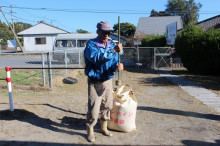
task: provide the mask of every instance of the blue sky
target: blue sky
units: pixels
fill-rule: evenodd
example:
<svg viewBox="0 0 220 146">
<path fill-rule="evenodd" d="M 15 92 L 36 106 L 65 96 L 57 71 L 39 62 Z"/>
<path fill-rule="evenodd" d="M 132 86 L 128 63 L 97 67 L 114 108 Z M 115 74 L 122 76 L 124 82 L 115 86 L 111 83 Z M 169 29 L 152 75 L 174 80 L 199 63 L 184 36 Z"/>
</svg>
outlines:
<svg viewBox="0 0 220 146">
<path fill-rule="evenodd" d="M 0 3 L 10 22 L 11 22 L 11 10 L 10 5 L 12 5 L 15 22 L 21 21 L 27 23 L 34 25 L 38 23 L 38 21 L 43 20 L 49 24 L 51 24 L 67 31 L 75 33 L 77 29 L 81 29 L 86 30 L 92 33 L 96 33 L 96 26 L 97 22 L 104 20 L 110 22 L 112 26 L 118 23 L 118 16 L 120 16 L 121 23 L 128 22 L 134 24 L 136 27 L 140 16 L 141 17 L 148 17 L 152 9 L 154 9 L 157 11 L 162 11 L 166 9 L 167 0 L 110 0 L 106 1 L 96 0 L 1 0 Z M 203 5 L 200 10 L 200 14 L 199 21 L 201 21 L 220 14 L 220 0 L 194 0 L 198 3 L 199 2 Z M 32 8 L 50 8 L 62 11 L 55 11 L 35 10 Z M 2 14 L 0 14 L 0 20 L 6 22 Z M 15 8 L 17 7 L 24 7 L 22 8 Z"/>
</svg>

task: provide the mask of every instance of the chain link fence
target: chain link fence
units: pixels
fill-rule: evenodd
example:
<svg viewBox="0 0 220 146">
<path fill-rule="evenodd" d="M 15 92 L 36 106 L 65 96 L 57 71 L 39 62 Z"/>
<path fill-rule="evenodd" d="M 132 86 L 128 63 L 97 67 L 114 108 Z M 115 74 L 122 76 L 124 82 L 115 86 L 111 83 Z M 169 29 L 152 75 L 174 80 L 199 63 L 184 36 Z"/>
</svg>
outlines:
<svg viewBox="0 0 220 146">
<path fill-rule="evenodd" d="M 183 64 L 181 63 L 181 59 L 177 56 L 174 48 L 166 47 L 135 47 L 137 48 L 131 47 L 124 47 L 123 49 L 123 53 L 121 56 L 121 61 L 125 66 L 132 67 L 139 67 L 155 69 L 165 68 L 169 68 L 173 67 L 178 68 L 183 67 Z"/>
<path fill-rule="evenodd" d="M 53 88 L 53 79 L 54 77 L 67 75 L 70 69 L 82 69 L 85 67 L 83 53 L 83 49 L 78 49 L 78 52 L 74 52 L 71 50 L 57 51 L 49 52 L 27 53 L 12 53 L 2 52 L 0 55 L 0 69 L 3 70 L 6 66 L 10 66 L 14 69 L 27 70 L 42 70 L 42 75 L 38 78 L 42 79 L 42 85 L 46 86 L 47 83 L 49 83 L 50 87 Z M 171 48 L 167 47 L 123 47 L 123 53 L 121 53 L 120 58 L 121 62 L 124 64 L 125 68 L 150 68 L 155 69 L 175 67 L 182 67 L 181 59 L 173 55 L 175 51 Z"/>
<path fill-rule="evenodd" d="M 10 48 L 9 49 L 7 45 L 1 45 L 0 43 L 0 53 L 12 53 L 21 52 L 21 49 L 18 47 Z"/>
</svg>

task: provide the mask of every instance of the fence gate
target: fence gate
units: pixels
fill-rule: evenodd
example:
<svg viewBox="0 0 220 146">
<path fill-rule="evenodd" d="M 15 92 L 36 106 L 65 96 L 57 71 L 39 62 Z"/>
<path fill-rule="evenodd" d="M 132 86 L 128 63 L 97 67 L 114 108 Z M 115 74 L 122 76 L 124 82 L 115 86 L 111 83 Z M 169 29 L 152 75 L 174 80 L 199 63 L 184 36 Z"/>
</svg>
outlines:
<svg viewBox="0 0 220 146">
<path fill-rule="evenodd" d="M 171 47 L 136 47 L 138 48 L 130 47 L 125 47 L 123 48 L 124 52 L 121 56 L 121 60 L 124 65 L 130 67 L 139 66 L 151 68 L 153 69 L 166 68 L 172 67 L 171 65 L 173 60 L 171 57 L 172 51 Z"/>
<path fill-rule="evenodd" d="M 168 68 L 166 67 L 171 67 L 172 59 L 171 57 L 170 59 L 171 52 L 171 48 L 169 47 L 156 47 L 158 48 L 154 48 L 154 52 L 153 55 L 154 53 L 153 62 L 153 69 L 158 69 L 162 67 Z"/>
</svg>

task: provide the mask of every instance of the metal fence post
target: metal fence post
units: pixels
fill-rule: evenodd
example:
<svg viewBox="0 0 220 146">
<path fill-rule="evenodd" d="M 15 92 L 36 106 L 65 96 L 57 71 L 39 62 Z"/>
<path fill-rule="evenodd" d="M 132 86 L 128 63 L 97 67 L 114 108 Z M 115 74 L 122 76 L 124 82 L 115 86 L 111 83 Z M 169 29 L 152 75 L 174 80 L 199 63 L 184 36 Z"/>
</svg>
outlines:
<svg viewBox="0 0 220 146">
<path fill-rule="evenodd" d="M 170 67 L 172 70 L 173 66 L 173 56 L 172 58 L 173 54 L 173 48 L 170 48 L 170 52 L 169 50 L 170 54 Z"/>
<path fill-rule="evenodd" d="M 154 69 L 154 48 L 152 48 L 151 51 L 152 55 L 151 53 L 152 57 L 151 55 L 152 60 L 151 65 L 151 69 Z"/>
<path fill-rule="evenodd" d="M 53 83 L 52 76 L 51 63 L 51 52 L 48 52 L 47 56 L 48 60 L 48 69 L 49 67 L 48 71 L 49 79 L 49 84 L 50 88 L 53 88 Z"/>
<path fill-rule="evenodd" d="M 153 60 L 154 62 L 153 53 L 153 47 L 151 50 L 151 69 L 153 69 Z"/>
<path fill-rule="evenodd" d="M 68 51 L 64 50 L 65 62 L 65 68 L 66 68 L 68 67 L 67 62 L 67 52 Z M 66 76 L 68 74 L 68 70 L 66 69 L 65 69 Z"/>
<path fill-rule="evenodd" d="M 153 56 L 154 54 L 153 59 L 153 69 L 157 68 L 156 67 L 156 48 L 153 48 Z"/>
<path fill-rule="evenodd" d="M 44 55 L 42 52 L 42 69 L 43 67 L 42 71 L 43 81 L 44 88 L 46 85 L 46 81 L 45 72 L 45 68 L 44 70 L 45 66 L 45 62 Z"/>
<path fill-rule="evenodd" d="M 81 57 L 81 52 L 79 48 L 79 68 L 81 65 L 81 58 L 80 55 Z"/>
<path fill-rule="evenodd" d="M 140 56 L 139 51 L 139 47 L 137 45 L 137 50 L 138 56 L 137 54 L 138 64 L 138 69 L 140 64 L 139 61 L 140 59 L 139 54 Z"/>
</svg>

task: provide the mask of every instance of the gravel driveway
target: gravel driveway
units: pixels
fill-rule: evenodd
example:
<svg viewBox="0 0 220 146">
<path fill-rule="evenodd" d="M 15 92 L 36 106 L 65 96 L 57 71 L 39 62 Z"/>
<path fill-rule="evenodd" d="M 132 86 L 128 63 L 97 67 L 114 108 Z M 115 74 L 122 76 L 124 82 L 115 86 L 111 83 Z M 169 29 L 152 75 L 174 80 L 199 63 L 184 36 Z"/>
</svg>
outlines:
<svg viewBox="0 0 220 146">
<path fill-rule="evenodd" d="M 220 145 L 220 116 L 218 112 L 204 104 L 167 79 L 160 76 L 155 70 L 139 69 L 123 71 L 122 76 L 122 84 L 129 84 L 134 91 L 134 94 L 138 101 L 137 115 L 136 120 L 137 131 L 129 133 L 125 133 L 113 131 L 114 136 L 109 138 L 100 133 L 100 123 L 96 124 L 95 131 L 96 140 L 95 144 L 100 145 Z M 77 77 L 79 82 L 73 85 L 55 84 L 53 91 L 45 90 L 34 90 L 14 89 L 13 93 L 15 112 L 9 112 L 7 89 L 1 89 L 0 96 L 0 145 L 6 144 L 9 145 L 87 145 L 91 144 L 86 139 L 86 131 L 85 122 L 87 107 L 87 82 L 84 74 Z"/>
</svg>

